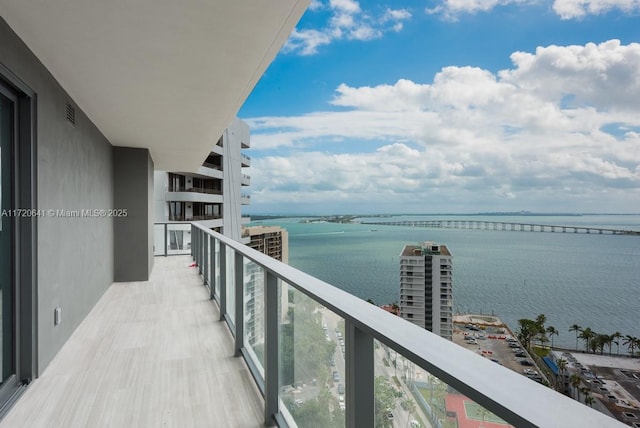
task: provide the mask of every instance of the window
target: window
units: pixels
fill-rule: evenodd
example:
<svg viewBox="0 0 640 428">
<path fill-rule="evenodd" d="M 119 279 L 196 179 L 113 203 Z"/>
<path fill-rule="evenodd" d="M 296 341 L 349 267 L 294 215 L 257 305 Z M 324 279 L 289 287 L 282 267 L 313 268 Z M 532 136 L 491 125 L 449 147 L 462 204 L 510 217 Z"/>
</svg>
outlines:
<svg viewBox="0 0 640 428">
<path fill-rule="evenodd" d="M 181 175 L 172 173 L 169 173 L 169 191 L 184 191 L 185 187 L 185 177 Z"/>
</svg>

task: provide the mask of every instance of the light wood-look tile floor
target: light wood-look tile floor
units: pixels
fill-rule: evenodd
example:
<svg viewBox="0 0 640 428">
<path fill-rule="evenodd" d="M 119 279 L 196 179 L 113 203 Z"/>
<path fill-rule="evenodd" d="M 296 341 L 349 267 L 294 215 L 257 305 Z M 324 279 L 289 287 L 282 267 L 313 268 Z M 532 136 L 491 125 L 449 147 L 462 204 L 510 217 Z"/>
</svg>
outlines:
<svg viewBox="0 0 640 428">
<path fill-rule="evenodd" d="M 225 324 L 218 321 L 218 309 L 208 298 L 208 290 L 203 286 L 195 268 L 190 268 L 190 256 L 157 257 L 151 278 L 148 282 L 114 283 L 100 300 L 40 377 L 34 381 L 7 416 L 0 423 L 1 428 L 28 427 L 111 427 L 115 428 L 134 427 L 263 427 L 263 401 L 242 359 L 233 357 L 232 338 Z"/>
</svg>

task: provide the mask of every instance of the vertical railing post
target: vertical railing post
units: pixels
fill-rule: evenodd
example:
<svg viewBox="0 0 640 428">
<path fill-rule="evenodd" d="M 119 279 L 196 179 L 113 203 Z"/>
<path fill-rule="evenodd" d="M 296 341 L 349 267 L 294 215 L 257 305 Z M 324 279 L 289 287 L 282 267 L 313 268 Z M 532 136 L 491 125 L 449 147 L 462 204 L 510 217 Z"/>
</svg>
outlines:
<svg viewBox="0 0 640 428">
<path fill-rule="evenodd" d="M 219 305 L 220 311 L 220 320 L 224 321 L 227 309 L 226 306 L 227 302 L 226 293 L 226 274 L 227 276 L 226 267 L 226 245 L 221 242 L 219 243 L 220 269 L 220 285 L 219 283 L 220 299 Z"/>
<path fill-rule="evenodd" d="M 192 258 L 195 258 L 195 244 L 194 246 L 195 240 L 194 242 L 195 236 L 195 227 L 192 223 L 191 225 L 191 246 L 190 250 Z"/>
<path fill-rule="evenodd" d="M 215 245 L 215 237 L 209 235 L 210 241 L 210 264 L 209 262 L 210 268 L 210 300 L 213 300 L 215 298 L 216 276 L 216 269 L 215 260 L 216 256 Z"/>
<path fill-rule="evenodd" d="M 167 257 L 168 255 L 168 223 L 164 223 L 163 227 L 164 233 L 164 256 Z"/>
<path fill-rule="evenodd" d="M 200 262 L 199 257 L 199 244 L 198 246 L 199 238 L 199 230 L 198 228 L 194 228 L 194 233 L 192 236 L 192 241 L 193 239 L 192 245 L 194 254 L 194 258 L 197 266 L 199 266 Z"/>
<path fill-rule="evenodd" d="M 203 233 L 202 229 L 198 228 L 198 251 L 197 249 L 198 255 L 198 271 L 201 275 L 203 272 L 203 250 L 202 245 L 203 237 Z"/>
<path fill-rule="evenodd" d="M 346 351 L 345 359 L 346 379 L 346 428 L 373 427 L 375 418 L 374 363 L 374 353 L 373 338 L 355 326 L 352 320 L 345 319 Z"/>
<path fill-rule="evenodd" d="M 275 424 L 275 416 L 278 412 L 279 392 L 279 310 L 280 306 L 278 284 L 278 278 L 269 271 L 265 272 L 264 297 L 265 342 L 264 347 L 264 392 L 265 414 L 265 425 L 270 426 Z"/>
<path fill-rule="evenodd" d="M 205 286 L 209 284 L 208 274 L 210 270 L 209 265 L 209 234 L 203 231 L 203 255 L 202 259 L 203 265 L 203 282 Z"/>
<path fill-rule="evenodd" d="M 235 279 L 234 283 L 235 287 L 234 291 L 235 293 L 235 337 L 234 354 L 236 357 L 241 355 L 241 351 L 243 346 L 244 332 L 244 282 L 243 255 L 238 252 L 234 252 L 234 261 L 235 265 L 234 267 Z"/>
</svg>

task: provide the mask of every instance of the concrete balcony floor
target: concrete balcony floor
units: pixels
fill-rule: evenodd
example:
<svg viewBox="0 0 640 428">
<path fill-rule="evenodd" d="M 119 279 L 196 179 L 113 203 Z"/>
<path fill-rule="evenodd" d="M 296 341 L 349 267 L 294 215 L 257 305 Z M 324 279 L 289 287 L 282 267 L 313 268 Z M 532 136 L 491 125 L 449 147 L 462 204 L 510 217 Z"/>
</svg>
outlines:
<svg viewBox="0 0 640 428">
<path fill-rule="evenodd" d="M 151 279 L 146 282 L 114 283 L 107 291 L 40 377 L 34 381 L 14 407 L 0 423 L 0 427 L 253 427 L 263 426 L 263 401 L 242 359 L 233 357 L 232 337 L 224 323 L 218 321 L 218 309 L 208 298 L 208 291 L 202 284 L 189 256 L 157 257 Z"/>
</svg>

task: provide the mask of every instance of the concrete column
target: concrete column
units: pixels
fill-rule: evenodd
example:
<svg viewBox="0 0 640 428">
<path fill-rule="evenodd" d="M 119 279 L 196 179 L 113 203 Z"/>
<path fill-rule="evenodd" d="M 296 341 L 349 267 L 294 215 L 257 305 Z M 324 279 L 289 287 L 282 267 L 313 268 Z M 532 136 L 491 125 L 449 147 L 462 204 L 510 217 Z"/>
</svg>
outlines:
<svg viewBox="0 0 640 428">
<path fill-rule="evenodd" d="M 120 147 L 113 147 L 113 206 L 114 246 L 113 250 L 114 258 L 114 281 L 118 282 L 137 281 L 148 281 L 154 262 L 153 245 L 153 162 L 147 149 Z"/>
</svg>

